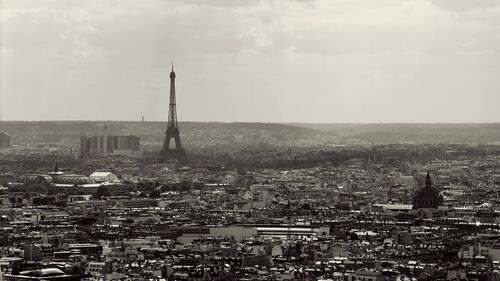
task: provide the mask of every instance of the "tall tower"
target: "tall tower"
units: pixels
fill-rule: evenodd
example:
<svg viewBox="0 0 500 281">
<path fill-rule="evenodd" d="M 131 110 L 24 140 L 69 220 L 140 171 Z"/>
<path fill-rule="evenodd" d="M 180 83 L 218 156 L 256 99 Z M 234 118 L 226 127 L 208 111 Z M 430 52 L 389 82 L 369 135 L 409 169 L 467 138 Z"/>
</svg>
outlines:
<svg viewBox="0 0 500 281">
<path fill-rule="evenodd" d="M 108 134 L 107 125 L 104 126 L 103 144 L 103 153 L 106 154 L 108 153 Z"/>
<path fill-rule="evenodd" d="M 159 159 L 160 163 L 166 162 L 170 160 L 177 160 L 180 162 L 187 162 L 187 159 L 185 151 L 182 147 L 177 121 L 176 104 L 175 80 L 176 76 L 173 67 L 173 62 L 172 64 L 172 70 L 170 74 L 170 98 L 169 105 L 168 122 L 168 126 L 166 131 L 166 135 L 163 146 L 162 150 L 160 152 Z M 175 147 L 170 148 L 170 143 L 171 139 L 175 139 Z"/>
</svg>

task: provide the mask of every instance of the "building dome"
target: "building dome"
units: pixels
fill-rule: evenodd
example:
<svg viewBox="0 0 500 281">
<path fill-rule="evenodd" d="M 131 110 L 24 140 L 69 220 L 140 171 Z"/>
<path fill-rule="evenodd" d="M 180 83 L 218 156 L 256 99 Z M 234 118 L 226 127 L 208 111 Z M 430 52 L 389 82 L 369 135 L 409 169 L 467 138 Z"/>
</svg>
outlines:
<svg viewBox="0 0 500 281">
<path fill-rule="evenodd" d="M 413 199 L 413 209 L 419 209 L 432 208 L 437 209 L 438 207 L 443 205 L 443 197 L 440 195 L 438 190 L 432 186 L 431 177 L 429 171 L 427 174 L 425 186 L 416 192 Z"/>
<path fill-rule="evenodd" d="M 42 174 L 27 174 L 25 178 L 25 182 L 28 183 L 47 184 L 52 184 L 53 182 L 52 178 L 50 176 Z"/>
</svg>

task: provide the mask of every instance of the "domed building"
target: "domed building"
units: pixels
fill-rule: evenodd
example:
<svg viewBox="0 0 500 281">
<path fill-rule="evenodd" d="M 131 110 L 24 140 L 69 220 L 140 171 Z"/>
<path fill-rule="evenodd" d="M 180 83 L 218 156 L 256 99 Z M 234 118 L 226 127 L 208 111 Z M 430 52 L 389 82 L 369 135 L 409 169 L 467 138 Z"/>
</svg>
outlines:
<svg viewBox="0 0 500 281">
<path fill-rule="evenodd" d="M 96 184 L 95 180 L 87 176 L 81 175 L 69 174 L 65 174 L 62 172 L 52 172 L 47 174 L 32 174 L 26 175 L 24 179 L 26 183 L 34 183 L 48 185 L 81 185 Z"/>
<path fill-rule="evenodd" d="M 63 174 L 59 176 L 58 175 L 57 180 L 55 180 L 56 185 L 57 184 L 61 185 L 77 185 L 94 184 L 96 183 L 93 179 L 87 176 L 82 175 L 68 174 Z"/>
<path fill-rule="evenodd" d="M 438 207 L 443 205 L 444 200 L 442 195 L 440 195 L 438 190 L 432 186 L 431 177 L 429 171 L 427 174 L 425 186 L 416 192 L 413 198 L 413 209 L 437 209 Z"/>
<path fill-rule="evenodd" d="M 27 183 L 33 183 L 47 185 L 51 185 L 53 184 L 53 180 L 52 179 L 49 175 L 43 174 L 29 174 L 24 177 L 24 182 Z"/>
</svg>

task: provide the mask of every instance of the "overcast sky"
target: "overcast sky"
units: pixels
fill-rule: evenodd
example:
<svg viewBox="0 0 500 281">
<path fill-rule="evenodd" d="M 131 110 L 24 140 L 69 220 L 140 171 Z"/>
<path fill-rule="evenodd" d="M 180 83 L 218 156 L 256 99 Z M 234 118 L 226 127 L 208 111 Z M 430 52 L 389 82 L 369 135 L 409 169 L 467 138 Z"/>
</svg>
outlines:
<svg viewBox="0 0 500 281">
<path fill-rule="evenodd" d="M 184 0 L 1 0 L 1 112 L 3 120 L 140 120 L 142 114 L 146 120 L 166 120 L 168 110 L 169 76 L 171 60 L 175 61 L 178 115 L 179 121 L 338 122 L 500 122 L 500 4 L 494 0 Z"/>
</svg>

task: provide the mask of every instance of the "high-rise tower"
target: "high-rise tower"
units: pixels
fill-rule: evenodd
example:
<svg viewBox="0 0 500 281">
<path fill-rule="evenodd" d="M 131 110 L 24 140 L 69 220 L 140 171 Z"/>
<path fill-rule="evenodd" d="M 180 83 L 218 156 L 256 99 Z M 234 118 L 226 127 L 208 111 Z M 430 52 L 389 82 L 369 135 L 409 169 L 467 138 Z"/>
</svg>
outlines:
<svg viewBox="0 0 500 281">
<path fill-rule="evenodd" d="M 172 70 L 170 74 L 170 99 L 169 103 L 168 124 L 165 138 L 162 150 L 160 152 L 159 159 L 160 163 L 169 161 L 170 160 L 177 160 L 181 162 L 186 162 L 187 160 L 186 154 L 182 146 L 177 122 L 176 103 L 175 80 L 176 76 L 172 66 Z M 175 143 L 175 147 L 170 148 L 171 139 L 174 139 Z"/>
</svg>

